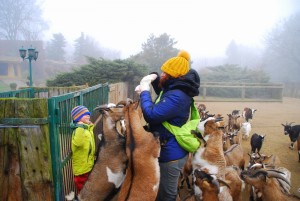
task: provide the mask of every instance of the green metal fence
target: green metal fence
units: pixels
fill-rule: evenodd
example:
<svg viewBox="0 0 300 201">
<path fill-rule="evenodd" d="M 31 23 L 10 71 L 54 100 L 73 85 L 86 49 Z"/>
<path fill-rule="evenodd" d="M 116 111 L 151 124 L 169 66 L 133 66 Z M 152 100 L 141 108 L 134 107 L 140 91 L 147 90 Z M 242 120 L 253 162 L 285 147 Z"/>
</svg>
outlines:
<svg viewBox="0 0 300 201">
<path fill-rule="evenodd" d="M 75 187 L 73 181 L 73 175 L 71 163 L 71 135 L 72 135 L 70 127 L 71 118 L 70 113 L 73 107 L 80 105 L 84 105 L 92 112 L 95 107 L 102 104 L 108 103 L 109 90 L 109 86 L 106 82 L 106 84 L 102 84 L 79 91 L 58 96 L 49 98 L 48 101 L 49 123 L 50 127 L 50 139 L 52 163 L 53 180 L 55 201 L 60 201 L 65 200 L 65 195 L 71 191 L 75 191 Z"/>
<path fill-rule="evenodd" d="M 24 98 L 34 98 L 34 89 L 32 88 L 28 88 L 24 89 L 18 90 L 13 91 L 3 92 L 0 93 L 0 98 L 7 98 L 11 97 Z"/>
</svg>

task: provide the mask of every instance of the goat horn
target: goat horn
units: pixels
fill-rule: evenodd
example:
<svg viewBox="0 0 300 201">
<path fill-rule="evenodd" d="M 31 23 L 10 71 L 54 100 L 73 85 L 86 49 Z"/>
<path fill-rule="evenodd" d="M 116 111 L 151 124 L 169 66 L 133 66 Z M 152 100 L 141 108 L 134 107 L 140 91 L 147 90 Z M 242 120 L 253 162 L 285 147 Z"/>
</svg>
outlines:
<svg viewBox="0 0 300 201">
<path fill-rule="evenodd" d="M 258 174 L 262 174 L 266 176 L 268 173 L 266 170 L 262 169 L 258 169 L 256 170 L 252 171 L 254 172 L 246 171 L 247 174 L 251 174 L 251 177 L 253 177 L 257 175 Z"/>
<path fill-rule="evenodd" d="M 216 119 L 215 117 L 215 122 L 223 121 L 222 120 L 222 118 L 218 117 Z"/>
<path fill-rule="evenodd" d="M 284 174 L 283 172 L 276 170 L 267 170 L 268 174 L 267 176 L 270 178 L 277 178 L 282 180 L 288 184 L 290 186 L 291 186 L 290 182 L 284 177 L 280 174 Z"/>
<path fill-rule="evenodd" d="M 250 168 L 251 169 L 258 167 L 262 168 L 263 166 L 263 165 L 259 163 L 257 163 L 253 164 Z"/>
<path fill-rule="evenodd" d="M 296 122 L 292 122 L 288 124 L 290 125 L 288 126 L 290 126 L 294 123 Z"/>
<path fill-rule="evenodd" d="M 224 184 L 226 186 L 230 189 L 230 187 L 227 182 L 221 179 L 218 179 L 218 182 Z"/>
<path fill-rule="evenodd" d="M 219 180 L 214 179 L 210 182 L 216 187 L 216 193 L 218 194 L 220 191 L 220 185 L 218 181 Z"/>
<path fill-rule="evenodd" d="M 93 111 L 100 110 L 98 111 L 103 110 L 107 110 L 108 108 L 107 109 L 107 104 L 102 104 L 104 105 L 100 105 L 94 108 Z"/>
<path fill-rule="evenodd" d="M 123 100 L 123 101 L 118 102 L 116 106 L 116 107 L 123 106 L 123 107 L 127 105 L 127 102 Z"/>
</svg>

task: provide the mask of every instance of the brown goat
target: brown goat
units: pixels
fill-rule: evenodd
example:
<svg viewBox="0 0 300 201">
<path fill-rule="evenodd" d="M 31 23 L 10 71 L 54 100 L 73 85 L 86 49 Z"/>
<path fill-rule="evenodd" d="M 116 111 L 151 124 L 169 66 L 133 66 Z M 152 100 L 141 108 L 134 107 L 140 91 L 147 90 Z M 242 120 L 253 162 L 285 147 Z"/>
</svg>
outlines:
<svg viewBox="0 0 300 201">
<path fill-rule="evenodd" d="M 117 122 L 125 119 L 124 105 L 113 107 L 107 107 L 107 104 L 102 106 L 98 107 L 94 110 L 99 110 L 103 118 L 103 132 L 102 139 L 100 142 L 98 156 L 92 171 L 89 176 L 80 193 L 79 198 L 80 201 L 94 201 L 109 200 L 113 198 L 117 193 L 125 177 L 125 172 L 127 161 L 127 156 L 125 150 L 125 136 L 121 133 L 118 132 L 117 126 Z"/>
<path fill-rule="evenodd" d="M 189 152 L 187 160 L 184 166 L 183 167 L 180 172 L 179 183 L 179 188 L 183 188 L 184 181 L 185 183 L 186 181 L 187 187 L 188 189 L 192 189 L 191 188 L 189 177 L 192 173 L 193 172 L 192 163 L 193 154 Z"/>
<path fill-rule="evenodd" d="M 242 199 L 242 192 L 243 188 L 242 186 L 243 182 L 240 178 L 240 170 L 238 167 L 234 166 L 227 166 L 225 170 L 225 181 L 229 186 L 230 195 L 232 196 L 233 201 L 241 201 Z"/>
<path fill-rule="evenodd" d="M 272 201 L 276 200 L 285 201 L 300 200 L 289 193 L 290 182 L 289 178 L 285 178 L 286 174 L 283 172 L 276 170 L 269 170 L 259 169 L 257 170 L 251 170 L 243 171 L 241 174 L 242 179 L 247 183 L 255 187 L 259 192 L 259 196 L 265 201 Z"/>
<path fill-rule="evenodd" d="M 197 107 L 198 112 L 201 113 L 206 111 L 206 105 L 204 104 L 199 104 Z"/>
<path fill-rule="evenodd" d="M 239 131 L 241 127 L 241 123 L 239 118 L 240 116 L 233 115 L 231 114 L 227 114 L 228 116 L 228 130 L 231 131 L 235 131 L 235 130 Z"/>
<path fill-rule="evenodd" d="M 125 178 L 124 183 L 122 184 L 120 192 L 118 196 L 118 201 L 141 201 L 139 200 L 151 201 L 155 200 L 158 190 L 159 185 L 160 175 L 158 160 L 159 155 L 160 151 L 160 144 L 158 136 L 146 131 L 143 127 L 142 123 L 141 112 L 138 101 L 129 105 L 126 112 L 126 131 L 127 135 L 126 142 L 126 152 L 129 160 Z"/>
<path fill-rule="evenodd" d="M 239 144 L 234 144 L 225 151 L 224 154 L 227 166 L 229 166 L 233 165 L 238 167 L 244 170 L 245 165 L 245 161 L 244 157 L 243 150 L 242 146 Z"/>
<path fill-rule="evenodd" d="M 209 118 L 204 121 L 200 122 L 197 127 L 200 132 L 201 130 L 206 141 L 206 146 L 198 149 L 194 155 L 192 165 L 193 163 L 193 170 L 198 169 L 202 170 L 211 175 L 215 175 L 217 179 L 224 180 L 225 178 L 225 173 L 226 161 L 224 156 L 223 147 L 223 132 L 219 129 L 219 125 L 214 118 Z M 220 200 L 232 200 L 229 190 L 225 186 L 225 188 L 222 192 L 218 194 Z M 201 194 L 201 190 L 196 188 L 195 189 L 195 194 Z"/>
<path fill-rule="evenodd" d="M 226 186 L 229 188 L 229 185 L 224 181 L 220 179 L 218 179 L 213 175 L 211 175 L 206 172 L 205 171 L 196 169 L 194 172 L 195 178 L 195 185 L 199 187 L 201 189 L 202 193 L 202 200 L 213 201 L 219 201 L 219 199 L 218 195 L 220 192 L 220 187 L 221 185 Z"/>
<path fill-rule="evenodd" d="M 201 189 L 202 193 L 202 200 L 207 201 L 216 201 L 220 200 L 219 198 L 219 194 L 222 190 L 222 186 L 226 186 L 228 188 L 233 201 L 241 201 L 242 184 L 242 180 L 240 179 L 239 174 L 238 168 L 235 168 L 231 166 L 230 167 L 226 167 L 225 172 L 225 181 L 218 179 L 213 175 L 207 174 L 205 171 L 196 169 L 194 172 L 195 178 L 195 185 L 196 185 Z"/>
<path fill-rule="evenodd" d="M 255 153 L 249 154 L 248 152 L 249 158 L 249 162 L 248 167 L 249 169 L 266 168 L 274 168 L 279 167 L 280 163 L 280 161 L 279 157 L 274 155 L 270 155 L 268 156 L 264 154 Z"/>
</svg>

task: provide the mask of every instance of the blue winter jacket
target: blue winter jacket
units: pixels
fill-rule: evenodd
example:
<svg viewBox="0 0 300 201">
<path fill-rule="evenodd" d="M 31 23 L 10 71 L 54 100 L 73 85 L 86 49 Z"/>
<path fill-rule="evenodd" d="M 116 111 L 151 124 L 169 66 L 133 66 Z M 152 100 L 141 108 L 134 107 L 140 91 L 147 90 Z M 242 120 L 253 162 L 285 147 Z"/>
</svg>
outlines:
<svg viewBox="0 0 300 201">
<path fill-rule="evenodd" d="M 151 84 L 158 95 L 162 89 L 163 93 L 158 103 L 152 102 L 150 91 L 143 91 L 140 96 L 141 105 L 144 117 L 149 126 L 150 131 L 159 133 L 161 145 L 161 150 L 159 160 L 161 162 L 166 162 L 179 159 L 184 157 L 187 153 L 177 142 L 174 135 L 167 130 L 162 124 L 162 122 L 167 121 L 172 125 L 181 126 L 186 123 L 189 117 L 191 103 L 193 97 L 199 94 L 200 79 L 198 74 L 195 70 L 191 69 L 187 75 L 177 78 L 171 79 L 167 81 L 163 89 L 158 88 L 159 77 Z"/>
</svg>

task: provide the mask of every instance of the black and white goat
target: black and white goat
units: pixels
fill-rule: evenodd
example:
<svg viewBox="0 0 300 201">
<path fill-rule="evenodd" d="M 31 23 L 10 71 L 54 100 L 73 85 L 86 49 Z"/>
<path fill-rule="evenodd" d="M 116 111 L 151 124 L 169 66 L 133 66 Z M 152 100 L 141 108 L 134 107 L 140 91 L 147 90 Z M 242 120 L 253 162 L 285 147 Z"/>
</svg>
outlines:
<svg viewBox="0 0 300 201">
<path fill-rule="evenodd" d="M 245 107 L 243 111 L 242 115 L 245 119 L 246 122 L 248 122 L 252 121 L 254 113 L 258 110 L 256 109 Z"/>
<path fill-rule="evenodd" d="M 285 126 L 283 123 L 282 125 L 284 128 L 284 133 L 285 135 L 289 135 L 289 137 L 291 141 L 291 143 L 289 147 L 290 149 L 294 149 L 294 144 L 297 140 L 297 146 L 299 161 L 300 163 L 300 125 L 296 125 L 292 126 L 292 123 L 294 122 L 288 123 L 286 122 Z"/>
</svg>

